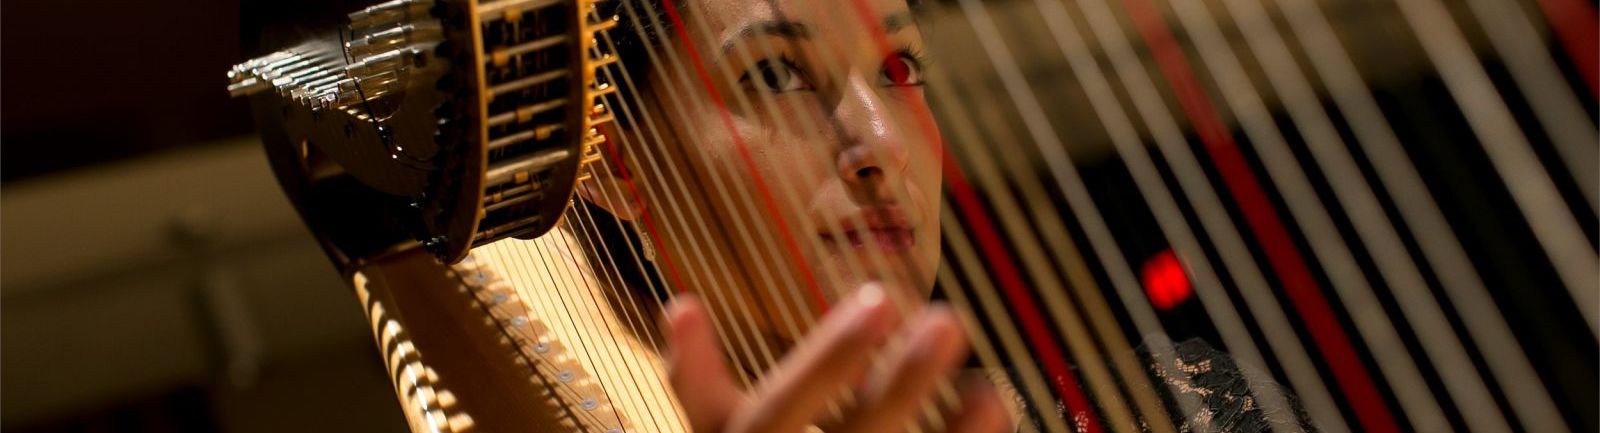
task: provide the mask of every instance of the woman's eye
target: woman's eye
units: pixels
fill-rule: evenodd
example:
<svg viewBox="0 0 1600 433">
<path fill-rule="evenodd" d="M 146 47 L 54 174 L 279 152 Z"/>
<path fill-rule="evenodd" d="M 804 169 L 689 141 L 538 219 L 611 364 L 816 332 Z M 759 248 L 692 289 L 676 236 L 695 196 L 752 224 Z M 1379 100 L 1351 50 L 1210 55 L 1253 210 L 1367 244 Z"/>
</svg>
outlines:
<svg viewBox="0 0 1600 433">
<path fill-rule="evenodd" d="M 904 53 L 896 53 L 888 58 L 884 63 L 882 77 L 884 86 L 919 86 L 924 84 L 922 66 L 921 62 L 911 55 Z"/>
<path fill-rule="evenodd" d="M 768 59 L 759 62 L 740 77 L 740 82 L 759 90 L 776 93 L 807 89 L 808 85 L 804 79 L 802 73 L 792 63 L 781 60 Z"/>
</svg>

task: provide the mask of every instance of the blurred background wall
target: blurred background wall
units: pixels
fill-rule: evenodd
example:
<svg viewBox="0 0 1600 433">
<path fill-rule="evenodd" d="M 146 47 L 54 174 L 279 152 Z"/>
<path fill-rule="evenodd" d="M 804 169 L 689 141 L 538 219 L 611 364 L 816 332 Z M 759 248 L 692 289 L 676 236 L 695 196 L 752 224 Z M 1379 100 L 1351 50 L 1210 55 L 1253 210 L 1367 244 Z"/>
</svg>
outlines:
<svg viewBox="0 0 1600 433">
<path fill-rule="evenodd" d="M 97 0 L 6 2 L 0 9 L 0 50 L 5 56 L 0 102 L 0 320 L 0 428 L 8 432 L 253 432 L 306 431 L 377 432 L 402 431 L 404 424 L 356 302 L 278 190 L 255 138 L 246 105 L 226 98 L 224 70 L 241 59 L 241 1 L 177 0 L 159 4 Z"/>
</svg>

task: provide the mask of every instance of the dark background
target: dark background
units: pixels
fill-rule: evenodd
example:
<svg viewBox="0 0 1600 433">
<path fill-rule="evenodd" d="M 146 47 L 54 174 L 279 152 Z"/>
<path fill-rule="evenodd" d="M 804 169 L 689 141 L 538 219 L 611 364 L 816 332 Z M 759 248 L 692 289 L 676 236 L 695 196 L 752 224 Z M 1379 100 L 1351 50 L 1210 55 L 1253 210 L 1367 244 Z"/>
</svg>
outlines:
<svg viewBox="0 0 1600 433">
<path fill-rule="evenodd" d="M 46 2 L 7 2 L 0 13 L 0 48 L 5 53 L 4 84 L 0 88 L 5 107 L 0 113 L 4 181 L 9 182 L 62 170 L 241 135 L 252 129 L 244 101 L 231 101 L 224 89 L 226 67 L 241 60 L 239 1 L 181 0 L 156 4 L 94 0 L 67 0 Z"/>
<path fill-rule="evenodd" d="M 225 71 L 252 52 L 255 42 L 240 39 L 246 29 L 287 14 L 314 13 L 303 4 L 333 7 L 335 2 L 283 2 L 220 0 L 179 0 L 153 3 L 101 0 L 9 1 L 0 6 L 0 50 L 4 55 L 0 103 L 0 195 L 4 195 L 0 285 L 0 428 L 8 432 L 175 432 L 404 431 L 403 419 L 355 300 L 289 207 L 266 166 L 246 103 L 227 97 Z"/>
</svg>

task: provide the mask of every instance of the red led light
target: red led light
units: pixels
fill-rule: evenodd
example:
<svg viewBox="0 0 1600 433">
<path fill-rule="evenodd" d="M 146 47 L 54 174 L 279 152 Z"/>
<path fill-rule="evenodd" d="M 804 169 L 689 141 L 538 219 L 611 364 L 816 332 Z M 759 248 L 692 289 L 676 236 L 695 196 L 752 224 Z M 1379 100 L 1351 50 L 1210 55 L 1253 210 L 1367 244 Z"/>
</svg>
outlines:
<svg viewBox="0 0 1600 433">
<path fill-rule="evenodd" d="M 1187 301 L 1192 297 L 1193 291 L 1191 284 L 1180 262 L 1174 253 L 1169 249 L 1161 252 L 1147 260 L 1142 269 L 1141 275 L 1147 296 L 1154 307 L 1160 310 L 1169 310 Z"/>
</svg>

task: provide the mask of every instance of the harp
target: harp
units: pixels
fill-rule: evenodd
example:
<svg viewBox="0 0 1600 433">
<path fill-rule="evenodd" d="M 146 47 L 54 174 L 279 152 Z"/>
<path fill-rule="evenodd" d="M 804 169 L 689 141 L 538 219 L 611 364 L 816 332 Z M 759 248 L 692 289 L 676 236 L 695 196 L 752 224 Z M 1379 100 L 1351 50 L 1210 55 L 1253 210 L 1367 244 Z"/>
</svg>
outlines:
<svg viewBox="0 0 1600 433">
<path fill-rule="evenodd" d="M 1600 326 L 1600 262 L 1597 258 L 1597 19 L 1594 4 L 1583 0 L 1214 0 L 957 0 L 915 5 L 912 15 L 883 15 L 899 1 L 756 2 L 769 14 L 802 17 L 852 35 L 843 46 L 878 54 L 889 81 L 858 102 L 910 104 L 878 125 L 905 143 L 885 143 L 937 172 L 931 223 L 938 252 L 922 264 L 912 257 L 864 252 L 856 244 L 903 240 L 843 238 L 850 229 L 882 225 L 882 214 L 802 220 L 815 179 L 838 175 L 843 144 L 776 160 L 762 142 L 780 134 L 810 143 L 844 143 L 832 110 L 849 104 L 847 91 L 799 102 L 779 92 L 751 91 L 737 59 L 772 62 L 752 79 L 789 84 L 785 63 L 819 82 L 862 77 L 838 44 L 821 43 L 802 56 L 778 39 L 709 46 L 717 16 L 695 0 L 398 0 L 351 8 L 291 45 L 233 67 L 229 91 L 252 99 L 268 154 L 286 191 L 364 306 L 414 431 L 690 431 L 665 375 L 656 315 L 683 290 L 702 294 L 740 382 L 753 387 L 841 294 L 829 288 L 864 274 L 925 288 L 956 311 L 972 343 L 973 365 L 1004 381 L 1024 431 L 1386 431 L 1557 432 L 1594 430 Z M 928 63 L 903 54 L 894 33 L 918 26 Z M 961 402 L 941 391 L 916 430 L 941 430 L 941 409 Z M 925 87 L 893 86 L 914 68 Z"/>
</svg>

